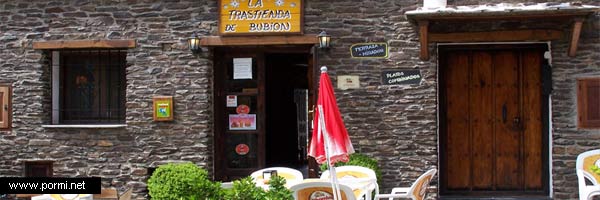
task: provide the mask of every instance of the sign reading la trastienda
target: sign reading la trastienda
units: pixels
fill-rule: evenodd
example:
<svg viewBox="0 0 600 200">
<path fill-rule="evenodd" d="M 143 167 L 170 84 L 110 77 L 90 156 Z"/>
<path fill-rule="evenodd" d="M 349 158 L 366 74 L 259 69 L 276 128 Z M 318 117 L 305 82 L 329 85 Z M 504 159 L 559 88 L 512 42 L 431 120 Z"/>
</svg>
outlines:
<svg viewBox="0 0 600 200">
<path fill-rule="evenodd" d="M 302 0 L 220 0 L 220 15 L 219 32 L 223 35 L 246 34 L 254 34 L 258 35 L 263 34 L 274 34 L 297 33 L 302 33 L 301 29 L 302 15 Z"/>
</svg>

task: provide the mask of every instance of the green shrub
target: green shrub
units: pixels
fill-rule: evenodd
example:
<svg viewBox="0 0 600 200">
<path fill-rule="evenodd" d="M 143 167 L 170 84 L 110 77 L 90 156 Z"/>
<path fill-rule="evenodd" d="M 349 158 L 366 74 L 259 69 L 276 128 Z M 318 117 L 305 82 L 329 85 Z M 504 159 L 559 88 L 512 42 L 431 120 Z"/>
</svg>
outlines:
<svg viewBox="0 0 600 200">
<path fill-rule="evenodd" d="M 158 167 L 148 181 L 148 185 L 149 193 L 152 199 L 169 200 L 213 200 L 221 199 L 222 193 L 220 183 L 211 182 L 208 178 L 207 171 L 191 163 L 182 163 L 180 164 L 172 164 L 162 165 Z"/>
<path fill-rule="evenodd" d="M 371 169 L 375 172 L 378 183 L 380 186 L 382 181 L 381 176 L 381 171 L 379 167 L 378 166 L 378 161 L 363 154 L 358 153 L 354 153 L 349 156 L 349 161 L 345 163 L 343 162 L 339 162 L 335 164 L 336 167 L 343 166 L 360 166 L 365 167 Z M 327 164 L 325 163 L 320 166 L 320 167 L 322 171 L 324 171 L 328 169 Z"/>
<path fill-rule="evenodd" d="M 257 200 L 264 199 L 265 195 L 265 191 L 261 188 L 256 186 L 251 177 L 247 177 L 242 179 L 234 181 L 233 184 L 233 188 L 229 189 L 225 191 L 224 199 L 231 200 Z"/>
<path fill-rule="evenodd" d="M 284 178 L 280 176 L 275 176 L 270 180 L 269 187 L 269 191 L 267 191 L 266 196 L 266 200 L 291 200 L 293 199 L 293 195 L 291 190 L 290 190 L 285 187 L 286 182 L 285 178 Z"/>
<path fill-rule="evenodd" d="M 591 171 L 596 174 L 600 176 L 600 168 L 598 166 L 594 165 L 593 164 L 590 168 L 590 172 Z"/>
<path fill-rule="evenodd" d="M 269 185 L 269 190 L 265 192 L 262 188 L 256 186 L 251 177 L 247 177 L 233 182 L 233 188 L 225 190 L 223 199 L 232 200 L 293 200 L 292 191 L 285 187 L 286 180 L 279 176 L 275 176 L 271 178 Z"/>
</svg>

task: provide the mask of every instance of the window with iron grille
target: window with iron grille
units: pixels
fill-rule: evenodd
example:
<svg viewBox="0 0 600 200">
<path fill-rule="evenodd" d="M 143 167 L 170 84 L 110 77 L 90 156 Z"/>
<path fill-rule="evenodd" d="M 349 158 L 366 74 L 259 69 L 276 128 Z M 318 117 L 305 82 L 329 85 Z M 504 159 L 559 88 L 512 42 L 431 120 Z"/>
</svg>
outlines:
<svg viewBox="0 0 600 200">
<path fill-rule="evenodd" d="M 53 102 L 53 123 L 64 124 L 120 124 L 125 122 L 125 80 L 126 50 L 112 50 L 64 50 L 53 52 L 53 70 L 59 70 L 58 73 L 53 72 L 53 78 L 58 78 L 58 80 L 53 80 L 53 93 L 58 92 L 58 104 Z M 57 100 L 54 96 L 53 101 Z M 57 85 L 59 89 L 56 90 Z"/>
</svg>

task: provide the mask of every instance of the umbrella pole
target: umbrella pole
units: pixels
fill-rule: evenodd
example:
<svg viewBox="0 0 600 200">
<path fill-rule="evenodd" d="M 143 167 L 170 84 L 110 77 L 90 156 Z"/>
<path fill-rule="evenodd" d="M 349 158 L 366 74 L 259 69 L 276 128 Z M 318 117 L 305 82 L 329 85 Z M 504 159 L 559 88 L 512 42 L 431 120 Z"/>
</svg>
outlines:
<svg viewBox="0 0 600 200">
<path fill-rule="evenodd" d="M 329 136 L 326 128 L 325 123 L 324 117 L 322 111 L 322 105 L 318 105 L 319 121 L 319 125 L 318 127 L 323 135 L 325 142 L 324 146 L 325 150 L 326 158 L 327 165 L 330 171 L 330 175 L 332 187 L 332 192 L 335 200 L 341 199 L 341 193 L 338 184 L 337 175 L 335 169 L 335 165 L 334 167 L 331 163 L 330 153 L 329 142 Z"/>
</svg>

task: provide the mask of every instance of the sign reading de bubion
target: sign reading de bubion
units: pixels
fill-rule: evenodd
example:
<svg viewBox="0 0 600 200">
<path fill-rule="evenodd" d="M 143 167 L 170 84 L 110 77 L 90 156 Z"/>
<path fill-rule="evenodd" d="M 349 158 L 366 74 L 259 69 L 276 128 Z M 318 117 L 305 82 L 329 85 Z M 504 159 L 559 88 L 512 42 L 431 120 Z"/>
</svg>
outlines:
<svg viewBox="0 0 600 200">
<path fill-rule="evenodd" d="M 420 71 L 421 70 L 398 70 L 396 71 L 383 71 L 382 76 L 383 84 L 388 85 L 393 85 L 412 84 L 420 84 L 422 77 Z"/>
<path fill-rule="evenodd" d="M 388 52 L 387 43 L 356 43 L 358 44 L 353 44 L 350 48 L 352 58 L 385 58 L 388 56 Z"/>
<path fill-rule="evenodd" d="M 254 35 L 272 34 L 301 33 L 303 0 L 220 0 L 219 8 L 220 12 L 219 31 L 221 35 L 233 35 L 237 34 Z"/>
</svg>

